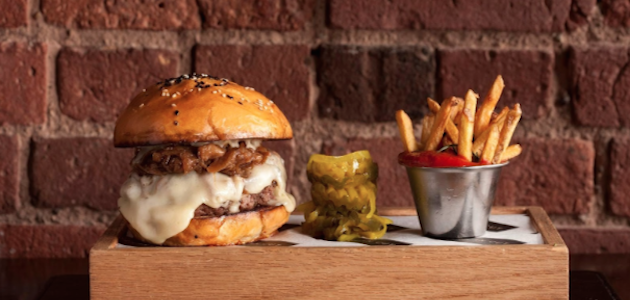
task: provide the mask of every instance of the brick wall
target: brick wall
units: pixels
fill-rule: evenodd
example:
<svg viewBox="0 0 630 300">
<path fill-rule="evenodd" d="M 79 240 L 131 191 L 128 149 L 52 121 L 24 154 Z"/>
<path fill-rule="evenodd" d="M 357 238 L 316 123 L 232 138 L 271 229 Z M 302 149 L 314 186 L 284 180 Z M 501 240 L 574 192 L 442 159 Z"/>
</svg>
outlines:
<svg viewBox="0 0 630 300">
<path fill-rule="evenodd" d="M 630 68 L 630 0 L 478 0 L 456 1 L 427 0 L 409 1 L 367 0 L 165 1 L 41 0 L 0 0 L 0 135 L 0 257 L 64 257 L 85 256 L 91 244 L 116 215 L 117 190 L 129 171 L 130 149 L 113 149 L 111 139 L 115 118 L 134 94 L 158 79 L 196 71 L 226 77 L 258 89 L 277 102 L 293 124 L 295 140 L 273 144 L 287 159 L 292 191 L 301 202 L 309 199 L 305 165 L 310 153 L 336 153 L 368 148 L 380 165 L 379 205 L 412 206 L 405 174 L 394 158 L 401 148 L 394 119 L 394 110 L 405 108 L 416 122 L 427 112 L 424 98 L 463 94 L 468 87 L 484 94 L 497 74 L 502 74 L 506 83 L 502 105 L 520 102 L 525 114 L 515 137 L 524 147 L 524 153 L 504 170 L 497 201 L 500 205 L 540 205 L 548 211 L 574 253 L 630 252 Z"/>
</svg>

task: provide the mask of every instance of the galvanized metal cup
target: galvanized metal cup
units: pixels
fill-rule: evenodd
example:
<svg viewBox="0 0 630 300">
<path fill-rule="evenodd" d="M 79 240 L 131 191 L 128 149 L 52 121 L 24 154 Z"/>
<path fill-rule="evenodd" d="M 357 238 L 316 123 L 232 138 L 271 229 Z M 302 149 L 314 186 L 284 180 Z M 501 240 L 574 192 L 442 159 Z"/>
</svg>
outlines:
<svg viewBox="0 0 630 300">
<path fill-rule="evenodd" d="M 450 168 L 406 167 L 409 180 L 422 230 L 425 235 L 440 238 L 445 238 L 449 239 L 478 237 L 485 234 L 489 216 L 494 199 L 497 185 L 501 170 L 508 163 L 468 167 Z"/>
</svg>

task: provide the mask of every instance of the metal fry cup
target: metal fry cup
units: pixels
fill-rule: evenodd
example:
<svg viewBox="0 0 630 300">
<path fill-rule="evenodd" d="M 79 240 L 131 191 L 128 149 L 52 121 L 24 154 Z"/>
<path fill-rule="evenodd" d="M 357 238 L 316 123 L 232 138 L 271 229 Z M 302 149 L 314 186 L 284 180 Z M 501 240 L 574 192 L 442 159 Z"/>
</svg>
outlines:
<svg viewBox="0 0 630 300">
<path fill-rule="evenodd" d="M 416 208 L 423 233 L 428 236 L 451 239 L 458 238 L 467 238 L 478 237 L 485 234 L 491 209 L 494 199 L 497 185 L 502 168 L 508 163 L 467 167 L 447 168 L 415 167 L 406 167 L 409 180 Z"/>
</svg>

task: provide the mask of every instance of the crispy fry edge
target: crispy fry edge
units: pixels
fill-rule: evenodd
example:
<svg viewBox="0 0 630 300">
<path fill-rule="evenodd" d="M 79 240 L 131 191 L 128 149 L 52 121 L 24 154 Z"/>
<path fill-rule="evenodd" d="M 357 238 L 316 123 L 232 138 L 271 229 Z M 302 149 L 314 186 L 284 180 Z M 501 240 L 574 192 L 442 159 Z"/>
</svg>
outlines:
<svg viewBox="0 0 630 300">
<path fill-rule="evenodd" d="M 413 131 L 413 125 L 408 115 L 402 110 L 398 110 L 396 113 L 396 117 L 397 123 L 399 130 L 400 135 L 405 151 L 412 152 L 418 150 L 417 145 Z"/>
<path fill-rule="evenodd" d="M 463 114 L 462 112 L 459 128 L 458 155 L 462 156 L 469 161 L 472 161 L 472 150 L 473 136 L 475 117 L 475 113 L 477 102 L 478 95 L 473 92 L 472 90 L 468 90 L 465 97 L 464 103 Z"/>
<path fill-rule="evenodd" d="M 459 103 L 461 99 L 457 98 L 453 98 L 452 106 L 450 115 L 446 125 L 446 132 L 451 142 L 454 143 L 459 140 L 459 129 L 455 125 L 453 121 L 454 116 L 458 113 L 460 108 Z M 430 98 L 427 98 L 427 101 L 430 111 L 437 114 L 441 107 L 436 101 Z"/>
<path fill-rule="evenodd" d="M 508 147 L 511 139 L 522 115 L 521 105 L 517 103 L 508 113 L 503 127 L 501 130 L 499 141 L 494 157 L 492 161 L 493 164 L 500 163 L 502 154 Z"/>
<path fill-rule="evenodd" d="M 494 157 L 495 152 L 498 145 L 500 130 L 497 124 L 493 124 L 488 128 L 489 134 L 482 151 L 480 157 L 480 162 L 491 162 Z"/>
<path fill-rule="evenodd" d="M 474 130 L 474 135 L 477 136 L 481 135 L 489 126 L 491 117 L 493 112 L 505 86 L 502 76 L 498 75 L 483 101 L 481 106 L 476 115 L 475 125 Z"/>
<path fill-rule="evenodd" d="M 424 150 L 429 151 L 433 151 L 437 150 L 437 147 L 442 139 L 446 126 L 448 120 L 450 120 L 450 113 L 452 106 L 453 97 L 444 100 L 442 104 L 440 109 L 436 115 L 435 120 L 433 125 L 427 142 Z"/>
</svg>

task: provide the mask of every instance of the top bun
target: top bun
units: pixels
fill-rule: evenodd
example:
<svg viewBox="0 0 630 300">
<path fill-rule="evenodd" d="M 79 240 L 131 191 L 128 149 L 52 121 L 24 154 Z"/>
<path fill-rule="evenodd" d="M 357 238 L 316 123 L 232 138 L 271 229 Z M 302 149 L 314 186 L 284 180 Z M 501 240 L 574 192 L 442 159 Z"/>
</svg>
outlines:
<svg viewBox="0 0 630 300">
<path fill-rule="evenodd" d="M 223 140 L 248 139 L 290 139 L 293 135 L 291 127 L 285 116 L 273 102 L 252 88 L 242 86 L 224 79 L 217 78 L 206 75 L 198 75 L 192 74 L 166 80 L 148 88 L 134 98 L 117 120 L 114 135 L 114 144 L 118 147 L 128 147 L 175 143 L 179 144 Z"/>
</svg>

